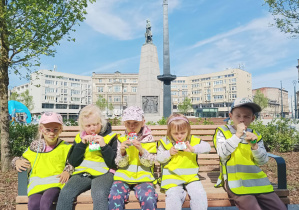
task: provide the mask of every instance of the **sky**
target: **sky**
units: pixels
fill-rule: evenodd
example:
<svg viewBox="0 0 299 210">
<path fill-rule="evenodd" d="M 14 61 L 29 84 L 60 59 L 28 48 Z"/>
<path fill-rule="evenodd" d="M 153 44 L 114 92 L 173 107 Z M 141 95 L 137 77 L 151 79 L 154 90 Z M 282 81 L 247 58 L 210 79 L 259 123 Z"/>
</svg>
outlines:
<svg viewBox="0 0 299 210">
<path fill-rule="evenodd" d="M 297 68 L 299 56 L 298 51 L 299 39 L 290 38 L 290 34 L 285 34 L 272 26 L 273 18 L 262 0 L 225 0 L 168 0 L 169 8 L 169 25 L 170 67 L 171 73 L 180 76 L 187 76 L 205 74 L 222 71 L 228 68 L 241 68 L 252 74 L 252 88 L 271 87 L 284 88 L 289 92 L 289 97 L 294 96 L 294 86 L 293 81 L 298 79 L 298 73 Z M 141 46 L 145 43 L 144 33 L 147 19 L 151 21 L 153 41 L 157 48 L 161 75 L 163 71 L 163 0 L 98 0 L 97 2 L 88 6 L 86 20 L 76 27 L 76 31 L 70 34 L 75 38 L 76 42 L 61 41 L 59 46 L 54 47 L 57 51 L 55 57 L 42 56 L 40 68 L 31 70 L 47 69 L 52 71 L 55 65 L 57 71 L 87 76 L 91 76 L 92 72 L 101 73 L 113 73 L 117 71 L 124 73 L 138 73 L 140 61 Z M 10 73 L 10 88 L 29 82 Z M 295 87 L 299 90 L 299 84 Z"/>
</svg>

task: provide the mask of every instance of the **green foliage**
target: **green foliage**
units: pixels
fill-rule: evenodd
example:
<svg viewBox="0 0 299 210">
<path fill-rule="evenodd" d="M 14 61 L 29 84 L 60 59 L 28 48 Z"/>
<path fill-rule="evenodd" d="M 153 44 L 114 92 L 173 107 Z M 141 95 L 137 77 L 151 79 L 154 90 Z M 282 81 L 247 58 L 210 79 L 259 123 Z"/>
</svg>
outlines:
<svg viewBox="0 0 299 210">
<path fill-rule="evenodd" d="M 156 123 L 152 121 L 148 121 L 147 120 L 146 125 L 156 125 Z"/>
<path fill-rule="evenodd" d="M 72 119 L 68 119 L 70 120 L 63 120 L 64 125 L 67 126 L 78 126 L 78 122 Z"/>
<path fill-rule="evenodd" d="M 213 124 L 215 123 L 210 120 L 206 118 L 205 118 L 203 122 L 203 125 L 215 125 Z"/>
<path fill-rule="evenodd" d="M 9 139 L 10 155 L 11 157 L 20 156 L 23 154 L 23 153 L 34 139 L 36 139 L 36 137 L 38 133 L 38 127 L 37 123 L 36 125 L 31 124 L 27 125 L 20 123 L 15 123 L 14 125 L 10 125 L 9 130 Z"/>
<path fill-rule="evenodd" d="M 108 118 L 107 121 L 110 122 L 111 125 L 113 126 L 117 126 L 121 125 L 121 121 L 120 118 L 116 117 L 114 118 Z"/>
<path fill-rule="evenodd" d="M 262 110 L 268 106 L 268 101 L 270 100 L 266 97 L 264 95 L 260 90 L 257 90 L 255 94 L 253 99 L 254 103 L 258 104 L 261 108 Z"/>
<path fill-rule="evenodd" d="M 9 99 L 9 100 L 13 100 L 17 101 L 19 97 L 19 94 L 15 92 L 11 92 Z"/>
<path fill-rule="evenodd" d="M 299 7 L 298 0 L 264 0 L 266 5 L 270 6 L 269 11 L 274 17 L 275 23 L 274 25 L 282 32 L 291 34 L 294 37 L 298 37 L 299 31 L 298 18 L 299 20 Z"/>
<path fill-rule="evenodd" d="M 188 110 L 192 109 L 192 106 L 191 99 L 187 97 L 183 100 L 184 101 L 178 104 L 178 109 L 180 113 L 186 114 L 188 111 Z"/>
<path fill-rule="evenodd" d="M 21 93 L 19 101 L 25 105 L 30 111 L 34 109 L 33 98 L 34 97 L 29 94 L 29 90 L 24 91 L 26 92 Z"/>
<path fill-rule="evenodd" d="M 96 104 L 100 109 L 101 110 L 103 111 L 104 110 L 107 108 L 108 103 L 104 97 L 100 95 L 99 94 L 98 101 L 97 99 Z"/>
<path fill-rule="evenodd" d="M 299 133 L 296 129 L 291 126 L 292 123 L 294 123 L 291 119 L 283 118 L 279 119 L 275 119 L 265 125 L 262 124 L 262 121 L 258 120 L 251 124 L 250 128 L 257 130 L 262 136 L 265 146 L 267 150 L 268 151 L 273 152 L 271 151 L 286 152 L 293 151 L 295 145 L 299 143 Z"/>
<path fill-rule="evenodd" d="M 160 125 L 167 125 L 167 118 L 164 117 L 164 116 L 159 120 L 158 119 L 157 124 Z"/>
</svg>

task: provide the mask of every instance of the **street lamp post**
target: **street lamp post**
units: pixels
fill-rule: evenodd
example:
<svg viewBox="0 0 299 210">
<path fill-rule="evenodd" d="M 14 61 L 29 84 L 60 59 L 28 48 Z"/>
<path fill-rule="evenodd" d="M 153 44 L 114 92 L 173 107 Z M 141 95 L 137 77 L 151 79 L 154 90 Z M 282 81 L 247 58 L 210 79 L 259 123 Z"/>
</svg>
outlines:
<svg viewBox="0 0 299 210">
<path fill-rule="evenodd" d="M 298 116 L 297 115 L 297 100 L 296 91 L 296 87 L 297 81 L 295 80 L 293 80 L 294 88 L 294 101 L 295 115 L 294 114 L 295 118 L 296 120 Z"/>
</svg>

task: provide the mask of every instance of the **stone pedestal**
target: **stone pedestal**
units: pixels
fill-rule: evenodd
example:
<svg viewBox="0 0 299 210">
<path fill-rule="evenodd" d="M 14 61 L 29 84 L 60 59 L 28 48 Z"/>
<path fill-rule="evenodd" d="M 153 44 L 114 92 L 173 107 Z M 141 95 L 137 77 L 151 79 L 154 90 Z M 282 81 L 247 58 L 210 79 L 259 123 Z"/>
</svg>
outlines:
<svg viewBox="0 0 299 210">
<path fill-rule="evenodd" d="M 163 115 L 163 89 L 162 82 L 157 79 L 157 77 L 160 73 L 158 58 L 157 49 L 155 45 L 150 43 L 147 43 L 142 46 L 139 71 L 137 92 L 135 100 L 132 97 L 128 104 L 132 105 L 136 105 L 142 108 L 145 113 L 145 117 L 146 121 L 157 121 L 161 119 Z"/>
</svg>

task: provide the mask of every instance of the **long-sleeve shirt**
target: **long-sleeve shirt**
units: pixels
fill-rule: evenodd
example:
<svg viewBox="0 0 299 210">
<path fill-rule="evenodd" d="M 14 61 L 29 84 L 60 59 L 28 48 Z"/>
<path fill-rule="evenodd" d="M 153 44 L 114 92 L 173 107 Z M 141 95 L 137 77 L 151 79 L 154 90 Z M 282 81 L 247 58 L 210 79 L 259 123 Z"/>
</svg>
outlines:
<svg viewBox="0 0 299 210">
<path fill-rule="evenodd" d="M 112 169 L 116 169 L 115 159 L 116 155 L 117 147 L 117 137 L 115 136 L 110 140 L 109 144 L 107 144 L 103 147 L 101 147 L 101 152 L 104 160 L 107 166 Z M 77 144 L 74 140 L 74 144 L 72 147 L 72 151 L 69 156 L 68 161 L 69 163 L 75 167 L 79 166 L 82 162 L 84 160 L 86 148 L 88 144 L 85 144 L 81 142 Z M 107 127 L 105 131 L 103 133 L 99 133 L 98 135 L 105 136 L 111 133 L 112 129 L 110 123 L 107 123 Z"/>
<path fill-rule="evenodd" d="M 224 137 L 223 133 L 219 130 L 216 135 L 217 152 L 220 157 L 221 162 L 224 163 L 228 160 L 230 156 L 235 150 L 241 142 L 243 143 L 247 143 L 247 141 L 243 138 L 245 138 L 245 134 L 240 137 L 242 138 L 238 138 L 235 134 L 236 134 L 236 130 L 230 125 L 228 125 L 229 131 L 233 134 L 231 138 L 227 139 Z M 252 153 L 254 162 L 258 165 L 262 165 L 268 162 L 268 157 L 267 152 L 264 146 L 264 144 L 262 140 L 261 139 L 258 143 L 258 149 L 256 150 L 252 150 Z M 247 131 L 252 132 L 252 130 L 251 129 L 247 129 Z"/>
<path fill-rule="evenodd" d="M 159 145 L 157 153 L 157 161 L 163 164 L 167 162 L 171 159 L 170 150 L 166 150 L 162 144 L 160 145 Z M 193 153 L 200 154 L 209 153 L 211 149 L 210 145 L 206 142 L 202 141 L 200 143 L 194 146 L 193 145 L 194 151 Z"/>
<path fill-rule="evenodd" d="M 35 140 L 31 142 L 30 146 L 30 150 L 32 150 L 34 152 L 42 153 L 46 152 L 50 152 L 49 147 L 46 146 L 46 143 L 44 139 L 39 139 L 41 140 Z M 74 170 L 74 167 L 68 162 L 66 162 L 66 165 L 63 171 L 67 171 L 71 176 Z M 21 157 L 17 157 L 13 158 L 12 162 L 11 163 L 12 168 L 15 168 L 16 166 L 16 161 L 20 159 L 24 159 L 26 160 L 22 155 Z M 56 145 L 51 149 L 55 149 L 55 147 L 63 140 L 59 139 L 58 138 Z M 71 153 L 71 149 L 70 148 L 69 154 Z"/>
<path fill-rule="evenodd" d="M 146 167 L 151 167 L 155 162 L 156 158 L 156 154 L 152 154 L 147 151 L 148 150 L 143 149 L 143 153 L 140 157 L 140 154 L 139 157 L 140 163 Z M 138 140 L 142 143 L 151 142 L 155 142 L 154 138 L 153 137 L 150 133 L 151 132 L 149 128 L 146 126 L 144 126 L 138 135 Z M 116 165 L 117 165 L 120 167 L 126 167 L 129 163 L 128 155 L 126 153 L 123 157 L 120 150 L 121 143 L 118 140 L 118 144 L 117 155 L 115 161 Z"/>
</svg>

